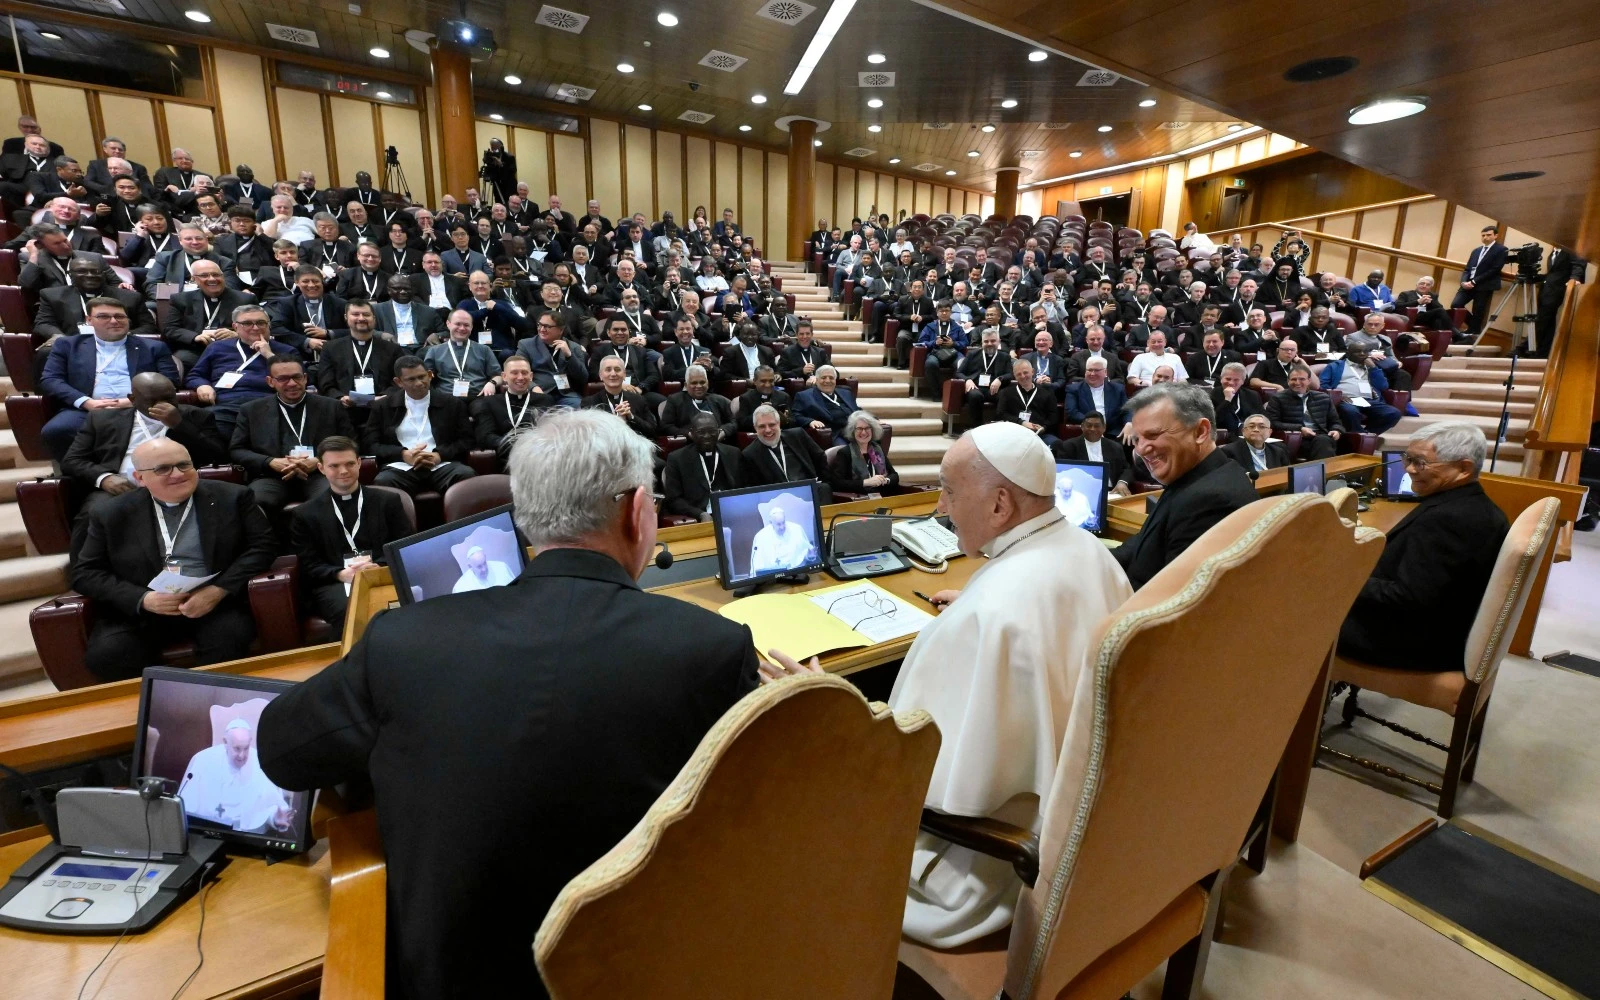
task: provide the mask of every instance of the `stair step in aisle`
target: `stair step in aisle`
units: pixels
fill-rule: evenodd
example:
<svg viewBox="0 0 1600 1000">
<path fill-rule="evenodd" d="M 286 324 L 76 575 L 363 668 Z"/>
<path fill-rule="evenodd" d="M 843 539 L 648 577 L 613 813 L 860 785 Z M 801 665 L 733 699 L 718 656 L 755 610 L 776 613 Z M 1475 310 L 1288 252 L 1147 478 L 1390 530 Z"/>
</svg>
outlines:
<svg viewBox="0 0 1600 1000">
<path fill-rule="evenodd" d="M 28 621 L 30 611 L 40 602 L 36 598 L 0 604 L 0 682 L 9 685 L 42 676 L 42 664 L 35 649 Z"/>
<path fill-rule="evenodd" d="M 1460 419 L 1477 425 L 1489 440 L 1492 453 L 1506 396 L 1505 382 L 1511 371 L 1512 359 L 1493 356 L 1482 348 L 1470 348 L 1452 345 L 1446 357 L 1435 362 L 1427 383 L 1412 396 L 1419 417 L 1405 417 L 1380 439 L 1380 449 L 1403 450 L 1415 430 L 1442 420 Z M 1547 366 L 1546 359 L 1518 359 L 1509 401 L 1506 439 L 1500 446 L 1495 471 L 1516 474 L 1524 453 L 1522 443 Z"/>
</svg>

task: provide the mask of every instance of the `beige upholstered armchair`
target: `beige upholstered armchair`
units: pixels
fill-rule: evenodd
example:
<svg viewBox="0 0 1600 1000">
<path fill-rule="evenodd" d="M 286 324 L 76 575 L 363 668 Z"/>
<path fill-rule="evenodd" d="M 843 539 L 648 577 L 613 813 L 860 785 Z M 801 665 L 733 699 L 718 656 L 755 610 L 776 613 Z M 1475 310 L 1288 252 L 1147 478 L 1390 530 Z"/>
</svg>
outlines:
<svg viewBox="0 0 1600 1000">
<path fill-rule="evenodd" d="M 1365 718 L 1446 753 L 1447 760 L 1441 782 L 1427 781 L 1388 765 L 1322 745 L 1319 752 L 1423 788 L 1439 796 L 1438 816 L 1451 817 L 1460 784 L 1472 782 L 1487 710 L 1502 659 L 1524 613 L 1530 587 L 1556 534 L 1559 501 L 1546 497 L 1525 509 L 1515 520 L 1501 546 L 1490 581 L 1469 634 L 1462 669 L 1435 673 L 1386 668 L 1335 657 L 1330 679 L 1352 685 L 1344 706 L 1343 725 L 1351 725 L 1356 717 Z M 1443 712 L 1455 720 L 1448 746 L 1359 708 L 1356 697 L 1361 688 Z"/>
<path fill-rule="evenodd" d="M 691 760 L 638 824 L 619 844 L 566 886 L 548 912 L 533 945 L 538 968 L 555 1000 L 758 998 L 768 1000 L 888 1000 L 893 990 L 900 928 L 918 818 L 938 751 L 939 733 L 925 711 L 895 717 L 883 705 L 869 705 L 848 682 L 828 675 L 807 675 L 764 686 L 735 705 L 704 738 Z"/>
<path fill-rule="evenodd" d="M 1334 507 L 1318 496 L 1298 495 L 1258 500 L 1218 524 L 1102 623 L 1079 687 L 1038 845 L 1039 878 L 1022 891 L 1008 942 L 1000 934 L 955 951 L 936 951 L 902 940 L 900 959 L 948 1000 L 992 1000 L 1002 988 L 1010 1000 L 1116 1000 L 1167 959 L 1165 997 L 1197 997 L 1223 888 L 1300 712 L 1335 640 L 1342 613 L 1305 621 L 1293 642 L 1253 650 L 1237 642 L 1254 609 L 1272 604 L 1308 562 L 1317 565 L 1330 607 L 1349 606 L 1383 549 L 1381 533 L 1343 525 Z M 994 838 L 992 821 L 961 843 L 1027 866 L 1025 830 Z"/>
</svg>

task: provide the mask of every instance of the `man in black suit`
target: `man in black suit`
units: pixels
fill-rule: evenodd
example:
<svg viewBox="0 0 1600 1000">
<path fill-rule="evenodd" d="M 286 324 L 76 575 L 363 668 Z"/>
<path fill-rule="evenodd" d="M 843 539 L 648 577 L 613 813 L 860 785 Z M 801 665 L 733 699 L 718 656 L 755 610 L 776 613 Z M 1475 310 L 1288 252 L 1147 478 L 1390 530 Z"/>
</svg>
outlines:
<svg viewBox="0 0 1600 1000">
<path fill-rule="evenodd" d="M 1080 435 L 1056 443 L 1051 449 L 1057 458 L 1063 460 L 1104 462 L 1105 468 L 1105 480 L 1110 484 L 1113 497 L 1128 494 L 1131 465 L 1127 452 L 1121 443 L 1105 435 L 1107 427 L 1105 417 L 1097 412 L 1091 411 L 1082 418 Z"/>
<path fill-rule="evenodd" d="M 646 395 L 636 391 L 630 392 L 633 387 L 626 384 L 622 358 L 616 355 L 608 355 L 600 359 L 598 367 L 598 380 L 602 386 L 602 391 L 583 399 L 582 408 L 608 412 L 622 419 L 636 433 L 647 438 L 653 438 L 657 430 L 656 404 Z"/>
<path fill-rule="evenodd" d="M 686 372 L 683 390 L 667 397 L 659 423 L 659 434 L 666 436 L 688 435 L 694 418 L 702 414 L 708 414 L 716 419 L 720 431 L 719 440 L 730 442 L 735 440 L 738 429 L 732 413 L 731 402 L 721 395 L 710 392 L 709 375 L 699 365 L 692 365 Z"/>
<path fill-rule="evenodd" d="M 271 240 L 273 263 L 255 273 L 251 290 L 263 304 L 289 297 L 295 290 L 295 273 L 299 266 L 299 249 L 297 244 L 284 239 Z"/>
<path fill-rule="evenodd" d="M 180 148 L 173 148 L 170 157 L 172 165 L 159 168 L 152 178 L 152 183 L 160 197 L 170 200 L 190 190 L 197 173 L 192 156 L 187 150 Z"/>
<path fill-rule="evenodd" d="M 208 664 L 247 656 L 256 629 L 244 596 L 250 577 L 269 568 L 277 552 L 269 524 L 247 489 L 233 484 L 200 480 L 188 451 L 177 440 L 147 440 L 133 450 L 133 479 L 141 486 L 101 504 L 90 514 L 81 550 L 72 569 L 72 587 L 96 603 L 84 661 L 90 672 L 107 681 L 137 676 L 144 667 L 159 662 L 162 647 L 185 640 L 194 642 L 196 664 Z M 179 575 L 190 579 L 212 575 L 210 581 L 181 593 L 169 592 L 164 576 Z"/>
<path fill-rule="evenodd" d="M 252 167 L 247 164 L 236 164 L 234 172 L 235 180 L 223 183 L 220 188 L 223 195 L 231 202 L 236 203 L 248 201 L 254 216 L 254 208 L 269 204 L 273 191 L 265 184 L 257 181 Z"/>
<path fill-rule="evenodd" d="M 310 359 L 332 339 L 346 334 L 344 324 L 345 300 L 327 291 L 322 272 L 314 265 L 301 264 L 295 270 L 295 289 L 292 295 L 276 300 L 271 312 L 271 338 L 294 345 L 304 358 Z"/>
<path fill-rule="evenodd" d="M 662 347 L 661 377 L 663 382 L 685 383 L 689 368 L 698 365 L 708 377 L 721 381 L 720 370 L 717 364 L 715 352 L 721 345 L 700 339 L 694 318 L 687 314 L 679 314 L 672 322 L 674 343 Z M 821 361 L 824 353 L 814 348 L 811 355 Z M 546 286 L 547 290 L 555 286 L 551 283 Z M 785 362 L 780 360 L 780 369 Z"/>
<path fill-rule="evenodd" d="M 803 482 L 815 479 L 826 482 L 827 464 L 825 454 L 808 432 L 799 428 L 782 429 L 779 412 L 770 405 L 763 405 L 754 410 L 752 424 L 757 439 L 742 451 L 740 478 L 746 486 L 782 484 L 788 482 Z"/>
<path fill-rule="evenodd" d="M 178 293 L 172 297 L 161 331 L 164 340 L 185 369 L 192 368 L 200 355 L 211 342 L 231 335 L 231 318 L 236 307 L 257 302 L 253 294 L 228 288 L 221 268 L 212 261 L 202 259 L 192 265 L 190 275 L 197 289 Z"/>
<path fill-rule="evenodd" d="M 774 365 L 774 355 L 771 349 L 759 343 L 759 328 L 754 323 L 747 320 L 739 322 L 734 331 L 736 340 L 724 349 L 718 366 L 725 380 L 752 380 L 758 367 Z"/>
<path fill-rule="evenodd" d="M 1413 329 L 1444 329 L 1450 326 L 1450 317 L 1435 291 L 1433 279 L 1427 275 L 1417 280 L 1415 289 L 1397 293 L 1395 300 L 1396 311 L 1404 312 L 1411 308 L 1418 310 L 1411 323 Z"/>
<path fill-rule="evenodd" d="M 1168 382 L 1144 388 L 1129 400 L 1130 422 L 1137 440 L 1135 450 L 1151 474 L 1164 488 L 1154 512 L 1147 517 L 1139 532 L 1113 552 L 1135 590 L 1142 586 L 1209 529 L 1237 509 L 1257 500 L 1257 494 L 1243 470 L 1215 447 L 1213 432 L 1214 415 L 1206 389 L 1186 383 Z"/>
<path fill-rule="evenodd" d="M 495 451 L 504 460 L 522 431 L 535 425 L 540 415 L 555 402 L 553 394 L 548 394 L 535 384 L 531 360 L 518 352 L 508 357 L 501 367 L 501 389 L 493 394 L 479 396 L 471 402 L 470 409 L 476 444 L 479 449 Z"/>
<path fill-rule="evenodd" d="M 1271 423 L 1274 432 L 1280 436 L 1297 431 L 1301 433 L 1300 455 L 1290 457 L 1305 460 L 1327 459 L 1335 455 L 1343 425 L 1329 394 L 1311 389 L 1312 378 L 1309 367 L 1297 362 L 1290 370 L 1287 389 L 1272 394 L 1265 404 L 1264 412 Z"/>
<path fill-rule="evenodd" d="M 273 240 L 259 233 L 254 213 L 244 206 L 234 205 L 227 209 L 229 231 L 218 236 L 213 245 L 215 251 L 232 261 L 235 272 L 249 272 L 252 277 L 263 270 L 272 268 L 276 263 Z"/>
<path fill-rule="evenodd" d="M 573 414 L 540 425 L 512 463 L 517 522 L 539 553 L 515 585 L 437 597 L 376 617 L 350 655 L 272 702 L 262 716 L 258 744 L 261 765 L 275 784 L 304 790 L 365 777 L 372 783 L 388 867 L 390 967 L 409 996 L 546 996 L 533 963 L 531 943 L 548 907 L 562 887 L 625 836 L 683 767 L 713 723 L 757 684 L 757 662 L 748 629 L 689 604 L 641 591 L 635 582 L 656 549 L 650 446 L 604 414 Z M 538 858 L 519 881 L 522 904 L 508 911 L 486 906 L 503 884 L 503 873 L 529 858 Z M 541 641 L 528 641 L 532 621 L 540 621 Z M 582 615 L 551 614 L 553 608 L 582 609 Z M 566 816 L 561 823 L 542 822 L 557 809 Z"/>
<path fill-rule="evenodd" d="M 1412 435 L 1405 451 L 1405 466 L 1420 501 L 1387 535 L 1383 553 L 1341 627 L 1337 653 L 1354 660 L 1386 668 L 1432 672 L 1461 670 L 1468 637 L 1509 527 L 1506 516 L 1484 491 L 1477 478 L 1488 448 L 1482 431 L 1468 422 L 1454 421 L 1429 425 Z M 1414 622 L 1416 627 L 1397 627 L 1397 622 Z"/>
<path fill-rule="evenodd" d="M 1529 346 L 1530 353 L 1536 356 L 1547 356 L 1555 335 L 1557 321 L 1564 301 L 1569 280 L 1585 281 L 1587 262 L 1573 255 L 1569 249 L 1555 245 L 1547 256 L 1545 274 L 1540 285 L 1535 330 L 1535 343 Z"/>
<path fill-rule="evenodd" d="M 381 267 L 382 261 L 380 248 L 373 242 L 364 242 L 358 245 L 356 252 L 356 266 L 347 269 L 340 273 L 334 285 L 334 294 L 346 300 L 357 298 L 379 303 L 388 297 L 388 285 L 390 274 Z"/>
<path fill-rule="evenodd" d="M 375 328 L 379 333 L 390 335 L 398 345 L 414 352 L 421 351 L 435 336 L 441 340 L 445 337 L 445 314 L 416 299 L 412 276 L 393 274 L 386 279 L 387 300 L 375 303 L 373 307 Z"/>
<path fill-rule="evenodd" d="M 440 255 L 432 250 L 422 254 L 422 271 L 409 275 L 415 301 L 441 311 L 441 315 L 454 308 L 456 304 L 469 297 L 470 293 L 466 281 L 446 272 Z"/>
<path fill-rule="evenodd" d="M 317 470 L 314 447 L 329 435 L 355 436 L 347 410 L 335 399 L 307 393 L 307 376 L 304 364 L 297 356 L 275 355 L 268 359 L 268 380 L 275 394 L 250 401 L 240 407 L 230 444 L 232 461 L 243 466 L 250 478 L 249 489 L 265 511 L 273 518 L 291 501 L 305 501 L 319 495 L 328 485 Z"/>
<path fill-rule="evenodd" d="M 1450 307 L 1456 309 L 1471 306 L 1465 333 L 1470 337 L 1477 337 L 1488 315 L 1493 293 L 1502 287 L 1501 270 L 1505 266 L 1508 252 L 1506 246 L 1498 241 L 1496 225 L 1490 224 L 1481 229 L 1481 246 L 1473 250 L 1462 273 L 1461 283 Z"/>
<path fill-rule="evenodd" d="M 1245 417 L 1237 438 L 1220 448 L 1247 472 L 1260 472 L 1289 465 L 1289 455 L 1283 443 L 1270 441 L 1271 423 L 1264 413 L 1257 412 Z"/>
<path fill-rule="evenodd" d="M 1264 412 L 1264 405 L 1260 393 L 1244 386 L 1247 371 L 1242 363 L 1232 362 L 1222 367 L 1219 383 L 1210 392 L 1212 404 L 1217 416 L 1217 428 L 1228 431 L 1236 436 L 1240 433 L 1243 421 L 1252 415 Z"/>
<path fill-rule="evenodd" d="M 969 351 L 957 366 L 957 376 L 965 380 L 966 388 L 962 405 L 968 428 L 982 425 L 985 403 L 996 403 L 1002 391 L 1012 380 L 1012 357 L 1001 347 L 999 326 L 990 326 L 983 329 L 978 350 Z M 1049 389 L 1053 397 L 1057 390 L 1053 384 Z"/>
<path fill-rule="evenodd" d="M 812 324 L 809 319 L 800 320 L 797 325 L 791 317 L 779 313 L 787 308 L 778 306 L 780 299 L 774 302 L 775 310 L 781 311 L 762 318 L 764 330 L 775 330 L 768 322 L 777 318 L 792 335 L 793 342 L 779 348 L 776 367 L 782 378 L 789 379 L 801 379 L 813 385 L 816 368 L 831 362 L 831 352 L 826 346 L 815 342 Z M 773 343 L 783 343 L 775 339 Z"/>
<path fill-rule="evenodd" d="M 393 383 L 400 391 L 392 391 L 375 402 L 363 430 L 362 441 L 365 453 L 375 455 L 382 466 L 374 483 L 404 490 L 413 495 L 430 490 L 443 494 L 452 484 L 473 476 L 473 470 L 465 464 L 473 442 L 471 419 L 464 399 L 431 388 L 432 375 L 421 359 L 405 354 L 394 362 Z"/>
<path fill-rule="evenodd" d="M 41 348 L 58 337 L 77 335 L 87 323 L 89 301 L 98 296 L 112 297 L 123 303 L 129 318 L 129 335 L 136 336 L 156 333 L 154 323 L 137 293 L 120 287 L 106 288 L 107 269 L 100 263 L 86 255 L 72 257 L 67 269 L 71 284 L 46 288 L 40 292 L 40 299 L 33 323 L 33 337 Z"/>
<path fill-rule="evenodd" d="M 376 335 L 374 328 L 374 306 L 361 299 L 346 304 L 345 320 L 350 336 L 332 339 L 324 349 L 315 376 L 318 394 L 338 401 L 349 411 L 353 423 L 359 427 L 365 422 L 368 408 L 379 394 L 388 390 L 386 376 L 394 370 L 395 361 L 408 352 L 391 339 Z"/>
<path fill-rule="evenodd" d="M 90 203 L 94 197 L 84 185 L 82 171 L 77 161 L 69 156 L 59 156 L 52 160 L 49 168 L 28 174 L 25 182 L 29 192 L 33 197 L 33 204 L 40 205 L 59 197 L 65 197 L 84 205 Z"/>
<path fill-rule="evenodd" d="M 107 197 L 112 194 L 114 181 L 119 176 L 130 176 L 152 197 L 151 178 L 146 167 L 140 163 L 127 159 L 126 147 L 122 140 L 113 136 L 108 136 L 100 142 L 101 157 L 90 160 L 85 173 L 85 183 L 92 191 Z M 119 169 L 126 163 L 127 172 L 123 174 L 113 172 L 113 166 Z"/>
<path fill-rule="evenodd" d="M 1061 411 L 1052 391 L 1035 383 L 1032 363 L 1025 359 L 1017 359 L 1011 363 L 1012 379 L 999 394 L 996 401 L 996 418 L 1001 421 L 1019 424 L 1038 436 L 1048 448 L 1058 440 L 1056 432 L 1061 421 Z"/>
<path fill-rule="evenodd" d="M 87 252 L 75 249 L 70 236 L 60 227 L 50 223 L 42 223 L 28 228 L 22 234 L 26 239 L 24 246 L 27 262 L 21 267 L 18 284 L 23 290 L 40 293 L 49 288 L 64 286 L 70 284 L 69 271 L 71 262 L 76 259 L 88 261 L 99 267 L 104 267 L 104 258 L 97 252 Z"/>
<path fill-rule="evenodd" d="M 342 630 L 348 606 L 350 582 L 365 566 L 384 564 L 384 544 L 414 534 L 415 526 L 407 515 L 403 498 L 387 489 L 364 489 L 360 483 L 361 451 L 354 440 L 336 435 L 325 438 L 317 447 L 318 468 L 330 487 L 323 496 L 297 506 L 290 515 L 290 545 L 299 562 L 299 580 L 313 610 L 337 630 Z"/>
<path fill-rule="evenodd" d="M 676 450 L 667 456 L 662 476 L 664 500 L 663 513 L 697 518 L 702 521 L 710 520 L 710 497 L 712 492 L 740 488 L 741 458 L 739 450 L 731 444 L 718 443 L 722 430 L 716 415 L 707 411 L 697 413 L 691 418 L 688 429 L 690 445 Z"/>
</svg>

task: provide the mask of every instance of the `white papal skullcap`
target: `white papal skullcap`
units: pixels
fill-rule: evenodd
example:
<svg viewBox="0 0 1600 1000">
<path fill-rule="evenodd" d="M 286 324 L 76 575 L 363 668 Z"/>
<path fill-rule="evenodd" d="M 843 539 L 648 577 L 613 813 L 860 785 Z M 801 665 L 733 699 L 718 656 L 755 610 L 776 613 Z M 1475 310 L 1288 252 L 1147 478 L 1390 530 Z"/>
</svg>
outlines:
<svg viewBox="0 0 1600 1000">
<path fill-rule="evenodd" d="M 1052 496 L 1055 486 L 1055 462 L 1049 450 L 1036 434 L 1016 423 L 995 422 L 978 426 L 966 433 L 981 455 L 1005 478 L 1027 492 L 1040 496 Z"/>
<path fill-rule="evenodd" d="M 225 726 L 225 732 L 235 729 L 244 729 L 248 731 L 252 728 L 248 722 L 242 718 L 235 718 Z"/>
</svg>

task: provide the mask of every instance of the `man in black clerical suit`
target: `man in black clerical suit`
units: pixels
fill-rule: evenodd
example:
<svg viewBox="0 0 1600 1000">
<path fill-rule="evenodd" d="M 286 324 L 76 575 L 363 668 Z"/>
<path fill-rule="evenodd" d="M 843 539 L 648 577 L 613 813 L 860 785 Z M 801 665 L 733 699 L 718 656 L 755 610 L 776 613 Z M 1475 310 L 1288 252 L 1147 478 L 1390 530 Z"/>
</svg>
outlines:
<svg viewBox="0 0 1600 1000">
<path fill-rule="evenodd" d="M 1481 429 L 1463 421 L 1447 421 L 1423 428 L 1411 436 L 1403 459 L 1415 493 L 1422 498 L 1405 518 L 1387 532 L 1384 551 L 1341 627 L 1337 653 L 1355 660 L 1387 668 L 1433 672 L 1462 670 L 1467 641 L 1509 526 L 1506 516 L 1486 494 L 1477 479 L 1488 447 Z"/>
<path fill-rule="evenodd" d="M 759 328 L 748 320 L 739 322 L 734 331 L 736 340 L 724 349 L 718 366 L 725 380 L 752 380 L 758 367 L 774 365 L 774 355 L 771 349 L 759 343 Z"/>
<path fill-rule="evenodd" d="M 193 641 L 197 665 L 241 658 L 247 654 L 256 629 L 244 594 L 251 576 L 269 569 L 277 553 L 270 526 L 248 489 L 230 483 L 200 480 L 189 452 L 175 440 L 157 439 L 142 443 L 133 451 L 133 479 L 141 486 L 96 506 L 90 515 L 81 550 L 72 568 L 72 587 L 94 602 L 93 620 L 85 653 L 85 666 L 105 681 L 137 676 L 144 667 L 159 662 L 162 648 L 175 642 Z M 185 578 L 216 576 L 183 594 L 151 589 L 150 584 L 173 570 Z"/>
<path fill-rule="evenodd" d="M 374 304 L 375 329 L 379 332 L 391 335 L 397 344 L 414 352 L 421 352 L 433 337 L 445 338 L 445 314 L 415 299 L 414 288 L 407 276 L 395 274 L 387 278 L 388 299 Z"/>
<path fill-rule="evenodd" d="M 721 395 L 709 391 L 709 377 L 703 368 L 691 365 L 685 377 L 684 390 L 667 397 L 659 423 L 659 433 L 665 436 L 688 436 L 693 419 L 701 414 L 708 414 L 715 418 L 719 426 L 720 440 L 732 442 L 737 436 L 737 425 L 733 416 L 730 401 Z"/>
<path fill-rule="evenodd" d="M 273 701 L 263 713 L 257 739 L 260 764 L 274 784 L 300 790 L 369 777 L 388 864 L 390 983 L 404 997 L 547 995 L 534 966 L 531 941 L 560 889 L 625 836 L 673 780 L 717 719 L 757 684 L 757 661 L 747 628 L 681 601 L 640 591 L 635 581 L 654 552 L 656 515 L 651 497 L 651 446 L 603 413 L 547 419 L 517 451 L 511 467 L 518 525 L 539 552 L 515 585 L 437 597 L 377 616 L 348 656 Z M 518 907 L 491 905 L 510 870 L 518 870 Z"/>
<path fill-rule="evenodd" d="M 975 427 L 983 424 L 984 403 L 996 403 L 1002 390 L 1010 383 L 1012 372 L 1012 357 L 1001 347 L 1000 328 L 991 325 L 982 331 L 979 349 L 969 351 L 957 368 L 958 375 L 967 382 L 963 408 L 968 427 Z"/>
<path fill-rule="evenodd" d="M 228 288 L 221 268 L 212 261 L 200 260 L 191 267 L 191 277 L 197 287 L 190 291 L 180 292 L 172 297 L 161 331 L 162 338 L 185 369 L 192 368 L 210 342 L 231 335 L 232 312 L 239 306 L 256 303 L 255 297 L 250 293 Z"/>
<path fill-rule="evenodd" d="M 601 358 L 598 368 L 598 378 L 602 386 L 601 391 L 584 399 L 581 407 L 585 409 L 598 409 L 621 418 L 636 433 L 647 438 L 654 438 L 657 428 L 656 405 L 647 394 L 628 390 L 633 387 L 626 384 L 622 358 L 614 354 Z"/>
<path fill-rule="evenodd" d="M 1217 416 L 1217 427 L 1237 436 L 1240 432 L 1243 421 L 1252 415 L 1264 413 L 1264 404 L 1258 392 L 1244 386 L 1246 370 L 1243 364 L 1234 362 L 1222 367 L 1218 384 L 1210 390 L 1211 401 Z"/>
<path fill-rule="evenodd" d="M 1131 463 L 1127 452 L 1121 443 L 1106 435 L 1106 417 L 1092 410 L 1081 421 L 1081 434 L 1057 443 L 1051 448 L 1058 459 L 1065 460 L 1104 462 L 1105 468 L 1105 479 L 1114 493 L 1128 493 Z"/>
<path fill-rule="evenodd" d="M 230 259 L 233 263 L 235 272 L 250 272 L 253 278 L 255 273 L 274 266 L 276 262 L 272 239 L 259 233 L 254 213 L 251 209 L 241 205 L 235 205 L 227 209 L 229 231 L 218 236 L 212 246 L 218 253 Z"/>
<path fill-rule="evenodd" d="M 318 467 L 330 487 L 323 496 L 297 506 L 290 515 L 291 549 L 299 559 L 298 578 L 313 610 L 336 629 L 342 631 L 348 605 L 349 583 L 364 566 L 384 563 L 384 544 L 414 534 L 415 526 L 407 515 L 403 498 L 386 488 L 362 488 L 359 478 L 361 462 L 358 444 L 350 438 L 330 436 L 317 445 Z"/>
<path fill-rule="evenodd" d="M 775 388 L 776 374 L 768 365 L 756 369 L 750 387 L 738 399 L 737 423 L 739 430 L 747 433 L 754 432 L 753 422 L 755 410 L 764 405 L 777 410 L 782 427 L 792 427 L 794 422 L 791 410 L 793 401 L 785 389 Z"/>
<path fill-rule="evenodd" d="M 740 488 L 741 454 L 732 444 L 718 443 L 721 430 L 717 417 L 711 412 L 699 412 L 691 419 L 688 431 L 690 445 L 676 450 L 667 456 L 662 477 L 664 499 L 662 509 L 664 513 L 708 520 L 711 492 Z"/>
<path fill-rule="evenodd" d="M 382 268 L 381 252 L 375 243 L 364 242 L 358 245 L 356 253 L 356 265 L 340 273 L 333 287 L 334 294 L 347 300 L 357 298 L 378 302 L 385 300 L 388 296 L 390 273 Z"/>
<path fill-rule="evenodd" d="M 471 419 L 465 400 L 432 387 L 432 375 L 420 358 L 404 354 L 394 362 L 392 383 L 398 387 L 376 401 L 361 434 L 364 453 L 375 455 L 381 466 L 374 483 L 402 489 L 413 496 L 429 490 L 443 494 L 450 486 L 475 474 L 466 462 L 473 443 Z"/>
<path fill-rule="evenodd" d="M 297 356 L 275 355 L 268 359 L 268 379 L 275 395 L 249 401 L 240 407 L 229 448 L 233 461 L 243 466 L 250 478 L 249 489 L 270 517 L 276 518 L 284 505 L 292 501 L 303 502 L 320 494 L 328 486 L 316 466 L 315 447 L 324 438 L 331 435 L 354 436 L 354 429 L 346 408 L 335 399 L 307 393 L 307 377 L 304 364 Z"/>
<path fill-rule="evenodd" d="M 67 267 L 71 284 L 46 288 L 40 292 L 39 305 L 34 317 L 33 332 L 35 341 L 41 347 L 58 337 L 76 335 L 87 322 L 87 302 L 98 296 L 112 297 L 123 303 L 129 319 L 129 336 L 149 335 L 155 332 L 154 323 L 138 293 L 118 287 L 107 288 L 106 269 L 103 264 L 86 255 L 73 257 Z"/>
<path fill-rule="evenodd" d="M 1248 415 L 1242 422 L 1238 437 L 1220 448 L 1247 472 L 1260 472 L 1289 465 L 1289 457 L 1286 447 L 1282 443 L 1270 441 L 1271 423 L 1263 413 L 1258 412 Z"/>
<path fill-rule="evenodd" d="M 1279 437 L 1297 431 L 1301 433 L 1301 459 L 1316 460 L 1333 457 L 1343 430 L 1343 423 L 1332 403 L 1330 394 L 1312 389 L 1311 369 L 1301 363 L 1295 363 L 1289 372 L 1287 389 L 1274 393 L 1265 401 L 1264 412 Z"/>
<path fill-rule="evenodd" d="M 1130 421 L 1137 439 L 1135 452 L 1164 489 L 1153 513 L 1147 517 L 1140 531 L 1113 552 L 1135 590 L 1145 584 L 1205 532 L 1228 515 L 1258 498 L 1244 470 L 1217 449 L 1213 435 L 1214 414 L 1207 391 L 1189 383 L 1170 382 L 1147 386 L 1129 400 Z"/>
<path fill-rule="evenodd" d="M 496 451 L 504 461 L 522 430 L 533 426 L 546 408 L 555 404 L 555 396 L 535 384 L 532 363 L 527 356 L 518 353 L 508 357 L 501 368 L 501 390 L 489 395 L 481 395 L 472 401 L 470 408 L 476 443 L 479 449 Z"/>
<path fill-rule="evenodd" d="M 368 302 L 357 300 L 346 303 L 345 320 L 350 336 L 333 339 L 324 347 L 315 377 L 318 393 L 338 401 L 350 411 L 352 423 L 358 426 L 365 422 L 368 409 L 375 398 L 389 389 L 388 378 L 398 358 L 409 352 L 390 339 L 376 335 L 374 327 L 374 306 Z"/>
<path fill-rule="evenodd" d="M 796 326 L 792 326 L 794 342 L 783 347 L 777 359 L 777 368 L 780 376 L 786 379 L 802 379 L 813 384 L 816 368 L 831 363 L 831 351 L 826 345 L 815 342 L 811 321 L 804 318 Z M 764 317 L 764 322 L 772 317 Z"/>
<path fill-rule="evenodd" d="M 720 370 L 716 362 L 715 347 L 700 340 L 694 319 L 690 315 L 679 314 L 673 322 L 674 343 L 669 346 L 664 344 L 662 349 L 661 376 L 663 382 L 685 383 L 689 368 L 698 365 L 712 380 L 721 381 Z"/>
<path fill-rule="evenodd" d="M 746 486 L 779 484 L 817 479 L 825 482 L 827 466 L 825 454 L 808 432 L 800 428 L 781 429 L 780 417 L 775 409 L 769 406 L 761 406 L 753 415 L 753 425 L 757 440 L 743 450 L 741 458 L 741 478 Z M 831 492 L 825 487 L 823 491 L 831 496 Z"/>
</svg>

